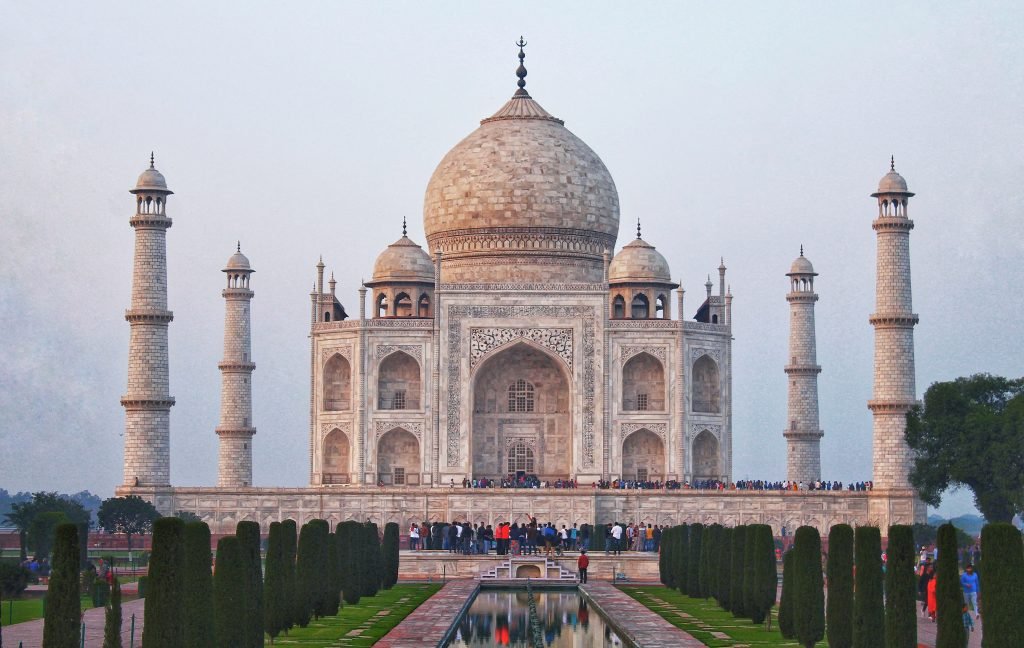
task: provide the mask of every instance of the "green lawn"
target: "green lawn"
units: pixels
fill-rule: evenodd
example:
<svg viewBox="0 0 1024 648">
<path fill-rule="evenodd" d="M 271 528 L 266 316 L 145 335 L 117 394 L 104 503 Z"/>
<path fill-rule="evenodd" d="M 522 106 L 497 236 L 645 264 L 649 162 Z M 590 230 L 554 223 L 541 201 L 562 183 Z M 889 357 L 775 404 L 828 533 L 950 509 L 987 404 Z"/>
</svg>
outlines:
<svg viewBox="0 0 1024 648">
<path fill-rule="evenodd" d="M 40 597 L 36 598 L 30 598 L 11 601 L 5 600 L 2 603 L 2 612 L 0 615 L 4 626 L 19 623 L 36 619 L 43 617 L 43 599 Z M 92 607 L 92 602 L 91 597 L 81 597 L 81 605 L 83 611 Z"/>
<path fill-rule="evenodd" d="M 778 631 L 777 620 L 777 608 L 772 610 L 772 631 L 766 631 L 763 625 L 755 625 L 747 619 L 738 619 L 719 607 L 714 599 L 693 599 L 683 595 L 677 591 L 660 586 L 621 586 L 620 589 L 693 637 L 711 647 L 756 646 L 798 646 L 797 642 L 784 639 Z M 716 637 L 714 633 L 725 633 L 726 638 Z M 828 644 L 823 640 L 816 645 L 824 647 Z M 689 615 L 681 617 L 679 613 Z"/>
<path fill-rule="evenodd" d="M 274 645 L 314 647 L 323 648 L 338 646 L 369 647 L 386 634 L 417 607 L 440 589 L 440 584 L 398 584 L 390 590 L 382 590 L 374 597 L 360 599 L 359 604 L 353 606 L 345 605 L 336 617 L 326 617 L 313 621 L 305 628 L 293 628 L 287 636 L 280 635 Z"/>
</svg>

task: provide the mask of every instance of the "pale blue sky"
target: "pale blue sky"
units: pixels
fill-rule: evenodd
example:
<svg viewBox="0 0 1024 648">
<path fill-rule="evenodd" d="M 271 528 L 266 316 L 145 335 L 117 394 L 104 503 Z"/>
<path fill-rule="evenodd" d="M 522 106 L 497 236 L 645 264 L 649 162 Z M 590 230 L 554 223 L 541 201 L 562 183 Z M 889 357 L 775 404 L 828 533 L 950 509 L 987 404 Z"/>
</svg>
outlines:
<svg viewBox="0 0 1024 648">
<path fill-rule="evenodd" d="M 172 481 L 179 485 L 215 484 L 223 267 L 238 238 L 254 265 L 255 481 L 259 486 L 306 484 L 308 415 L 308 295 L 318 254 L 336 274 L 341 300 L 354 315 L 360 278 L 369 277 L 376 254 L 400 235 L 401 216 L 409 216 L 411 237 L 423 244 L 421 213 L 425 183 L 443 154 L 504 102 L 515 88 L 515 39 L 527 37 L 528 88 L 537 100 L 598 152 L 617 181 L 622 207 L 620 246 L 630 240 L 636 217 L 687 289 L 690 317 L 706 276 L 724 255 L 734 295 L 734 477 L 784 477 L 785 363 L 788 320 L 786 272 L 801 243 L 820 274 L 817 284 L 823 472 L 844 482 L 870 477 L 870 397 L 874 274 L 873 191 L 892 154 L 917 197 L 910 204 L 917 336 L 918 387 L 974 372 L 1021 375 L 1022 231 L 1024 16 L 1020 3 L 360 3 L 18 3 L 2 0 L 0 15 L 0 488 L 111 491 L 120 478 L 128 326 L 122 318 L 130 296 L 132 187 L 152 148 L 173 191 L 169 240 L 172 388 Z M 968 510 L 968 496 L 951 497 L 941 513 Z"/>
</svg>

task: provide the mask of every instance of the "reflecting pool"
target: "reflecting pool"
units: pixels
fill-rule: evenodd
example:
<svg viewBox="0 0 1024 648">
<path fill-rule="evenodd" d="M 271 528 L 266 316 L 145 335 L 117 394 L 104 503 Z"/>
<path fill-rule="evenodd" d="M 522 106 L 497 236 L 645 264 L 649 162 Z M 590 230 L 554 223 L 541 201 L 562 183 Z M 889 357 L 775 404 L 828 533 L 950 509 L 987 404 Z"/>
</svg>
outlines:
<svg viewBox="0 0 1024 648">
<path fill-rule="evenodd" d="M 453 648 L 506 646 L 530 648 L 549 647 L 561 648 L 580 647 L 618 647 L 626 645 L 599 613 L 590 606 L 577 590 L 532 590 L 537 614 L 532 623 L 528 592 L 524 589 L 481 589 L 467 612 L 457 623 L 448 646 Z"/>
</svg>

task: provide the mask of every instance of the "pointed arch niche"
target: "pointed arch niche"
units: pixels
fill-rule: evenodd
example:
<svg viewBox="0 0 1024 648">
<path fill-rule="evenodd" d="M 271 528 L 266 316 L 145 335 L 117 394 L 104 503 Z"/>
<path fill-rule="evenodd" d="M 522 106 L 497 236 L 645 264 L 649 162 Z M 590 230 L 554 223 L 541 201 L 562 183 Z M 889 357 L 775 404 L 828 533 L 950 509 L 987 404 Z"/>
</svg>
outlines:
<svg viewBox="0 0 1024 648">
<path fill-rule="evenodd" d="M 704 413 L 720 413 L 720 381 L 718 364 L 708 355 L 703 355 L 693 364 L 692 379 L 692 411 Z"/>
<path fill-rule="evenodd" d="M 718 440 L 710 430 L 705 429 L 696 436 L 692 443 L 692 468 L 694 480 L 711 479 L 716 479 L 720 478 L 719 444 Z"/>
<path fill-rule="evenodd" d="M 410 355 L 402 351 L 396 351 L 383 359 L 378 368 L 378 410 L 421 410 L 421 371 L 419 363 Z"/>
<path fill-rule="evenodd" d="M 341 411 L 351 409 L 351 368 L 347 359 L 339 354 L 333 354 L 324 366 L 323 375 L 323 409 L 329 411 Z"/>
<path fill-rule="evenodd" d="M 665 411 L 665 372 L 662 363 L 649 353 L 643 352 L 632 357 L 624 364 L 622 372 L 622 410 L 627 411 Z"/>
<path fill-rule="evenodd" d="M 419 440 L 411 432 L 399 427 L 391 430 L 381 436 L 377 443 L 378 480 L 385 485 L 404 485 L 412 483 L 419 483 L 420 451 Z M 410 478 L 415 475 L 415 480 Z"/>
<path fill-rule="evenodd" d="M 664 443 L 660 437 L 646 428 L 642 428 L 630 434 L 624 441 L 622 445 L 622 478 L 629 480 L 663 480 L 665 475 L 665 452 Z"/>
<path fill-rule="evenodd" d="M 336 428 L 330 431 L 323 441 L 321 459 L 321 471 L 322 475 L 321 482 L 325 484 L 342 484 L 350 482 L 350 468 L 351 448 L 348 436 L 340 429 Z"/>
</svg>

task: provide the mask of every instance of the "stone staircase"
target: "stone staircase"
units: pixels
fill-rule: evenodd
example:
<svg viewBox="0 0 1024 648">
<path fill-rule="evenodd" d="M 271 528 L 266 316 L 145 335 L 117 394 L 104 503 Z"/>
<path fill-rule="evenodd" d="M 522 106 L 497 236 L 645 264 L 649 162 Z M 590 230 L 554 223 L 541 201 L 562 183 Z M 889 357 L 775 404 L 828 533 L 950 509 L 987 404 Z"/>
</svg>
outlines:
<svg viewBox="0 0 1024 648">
<path fill-rule="evenodd" d="M 565 568 L 561 563 L 544 557 L 536 556 L 515 556 L 479 574 L 479 580 L 533 580 L 574 583 L 578 580 L 575 572 Z"/>
</svg>

